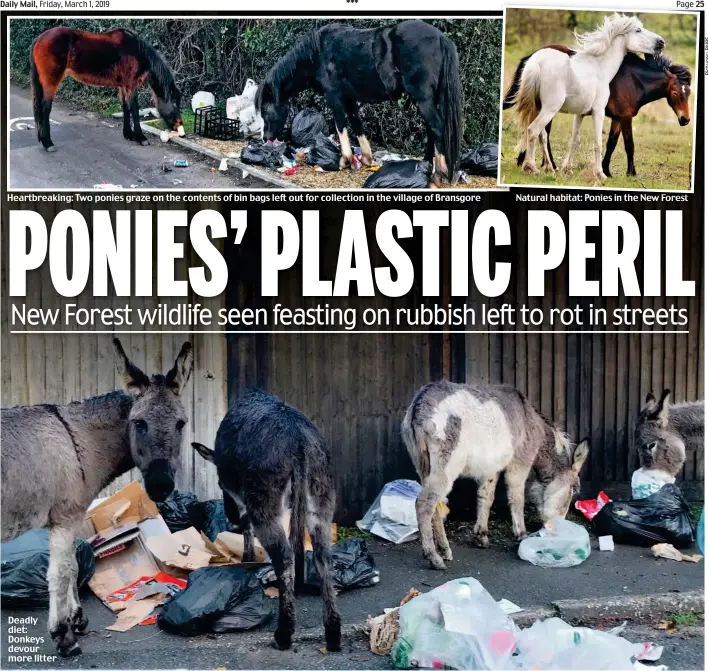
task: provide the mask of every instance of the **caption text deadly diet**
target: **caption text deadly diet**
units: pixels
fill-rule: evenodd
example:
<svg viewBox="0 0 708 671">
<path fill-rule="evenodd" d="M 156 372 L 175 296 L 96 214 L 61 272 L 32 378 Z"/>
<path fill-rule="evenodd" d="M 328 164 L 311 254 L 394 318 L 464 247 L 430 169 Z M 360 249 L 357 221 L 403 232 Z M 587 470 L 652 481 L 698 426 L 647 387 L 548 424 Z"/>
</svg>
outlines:
<svg viewBox="0 0 708 671">
<path fill-rule="evenodd" d="M 50 663 L 56 661 L 57 655 L 49 655 L 39 652 L 45 641 L 45 637 L 31 635 L 32 629 L 38 625 L 38 618 L 32 616 L 22 617 L 15 617 L 11 616 L 7 618 L 6 638 L 8 662 L 15 663 L 35 663 L 39 662 Z"/>
</svg>

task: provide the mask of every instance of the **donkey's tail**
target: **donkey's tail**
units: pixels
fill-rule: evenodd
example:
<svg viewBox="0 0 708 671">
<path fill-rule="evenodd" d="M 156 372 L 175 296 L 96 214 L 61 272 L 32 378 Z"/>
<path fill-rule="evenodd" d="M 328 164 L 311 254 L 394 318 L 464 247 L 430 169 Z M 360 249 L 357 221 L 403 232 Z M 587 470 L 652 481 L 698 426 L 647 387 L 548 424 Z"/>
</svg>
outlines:
<svg viewBox="0 0 708 671">
<path fill-rule="evenodd" d="M 525 57 L 518 64 L 514 74 L 512 82 L 507 91 L 502 106 L 504 110 L 511 108 L 516 104 L 516 97 L 519 90 L 522 74 L 525 66 L 532 54 Z"/>
<path fill-rule="evenodd" d="M 424 437 L 423 432 L 420 428 L 416 431 L 414 412 L 414 403 L 411 403 L 405 414 L 401 427 L 401 435 L 408 452 L 422 482 L 430 473 L 430 459 L 427 444 Z"/>
<path fill-rule="evenodd" d="M 307 473 L 305 457 L 304 443 L 308 440 L 307 436 L 302 436 L 299 447 L 293 463 L 292 490 L 292 499 L 289 540 L 294 554 L 295 588 L 298 592 L 302 589 L 305 579 L 305 557 L 304 553 L 306 509 L 307 501 L 306 489 L 307 485 Z"/>
<path fill-rule="evenodd" d="M 42 120 L 42 109 L 44 96 L 44 92 L 35 60 L 34 52 L 36 44 L 39 38 L 33 41 L 30 50 L 29 60 L 30 62 L 30 77 L 34 118 L 38 141 L 42 140 L 41 134 Z"/>
<path fill-rule="evenodd" d="M 438 88 L 438 106 L 443 122 L 442 146 L 440 149 L 446 161 L 448 179 L 452 182 L 457 165 L 460 151 L 462 127 L 462 101 L 458 54 L 454 43 L 444 35 L 441 39 L 442 62 L 441 76 Z"/>
</svg>

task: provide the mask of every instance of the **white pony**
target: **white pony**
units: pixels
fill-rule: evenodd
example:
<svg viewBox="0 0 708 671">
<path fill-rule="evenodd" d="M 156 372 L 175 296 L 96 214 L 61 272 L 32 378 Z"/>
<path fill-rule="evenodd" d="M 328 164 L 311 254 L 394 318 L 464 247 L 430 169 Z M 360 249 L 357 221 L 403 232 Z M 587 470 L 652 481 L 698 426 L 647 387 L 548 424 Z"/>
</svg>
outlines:
<svg viewBox="0 0 708 671">
<path fill-rule="evenodd" d="M 563 168 L 565 174 L 573 174 L 573 155 L 580 143 L 580 129 L 584 116 L 592 115 L 594 130 L 594 175 L 601 180 L 605 179 L 601 164 L 602 127 L 610 91 L 610 84 L 628 51 L 658 55 L 663 51 L 664 41 L 660 36 L 645 29 L 639 18 L 616 14 L 605 18 L 603 23 L 594 31 L 577 36 L 578 50 L 570 53 L 556 48 L 543 48 L 533 54 L 525 64 L 517 94 L 514 100 L 517 110 L 519 126 L 525 132 L 517 147 L 517 151 L 526 152 L 523 168 L 525 172 L 538 173 L 535 163 L 535 146 L 537 137 L 541 137 L 546 169 L 552 172 L 553 168 L 548 155 L 545 126 L 560 112 L 575 115 L 572 135 Z"/>
</svg>

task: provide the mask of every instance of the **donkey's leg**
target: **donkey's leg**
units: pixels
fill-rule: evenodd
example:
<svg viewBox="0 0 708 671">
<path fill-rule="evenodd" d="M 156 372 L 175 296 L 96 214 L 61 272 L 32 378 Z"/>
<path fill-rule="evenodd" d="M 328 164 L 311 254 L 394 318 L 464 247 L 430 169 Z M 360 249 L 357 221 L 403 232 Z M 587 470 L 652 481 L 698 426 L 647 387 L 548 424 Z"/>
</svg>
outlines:
<svg viewBox="0 0 708 671">
<path fill-rule="evenodd" d="M 621 130 L 619 119 L 612 119 L 607 141 L 606 150 L 602 165 L 603 172 L 609 177 L 611 177 L 610 164 L 612 156 L 617 144 Z"/>
<path fill-rule="evenodd" d="M 83 618 L 83 614 L 78 614 L 78 605 L 74 590 L 78 571 L 75 555 L 75 542 L 77 535 L 77 527 L 52 527 L 49 532 L 50 553 L 49 566 L 47 574 L 50 598 L 49 617 L 49 628 L 50 634 L 61 656 L 73 656 L 81 653 L 72 625 L 75 616 L 79 620 Z"/>
<path fill-rule="evenodd" d="M 440 509 L 440 505 L 439 504 L 435 507 L 432 519 L 432 527 L 435 544 L 442 557 L 446 561 L 451 561 L 453 558 L 452 552 L 446 535 L 443 518 Z"/>
<path fill-rule="evenodd" d="M 477 519 L 473 530 L 474 538 L 474 542 L 478 547 L 485 548 L 489 548 L 488 529 L 488 523 L 491 506 L 493 502 L 497 483 L 499 476 L 499 472 L 493 476 L 484 479 L 478 483 L 477 500 Z"/>
<path fill-rule="evenodd" d="M 507 494 L 511 512 L 512 520 L 513 533 L 517 540 L 521 540 L 527 536 L 526 532 L 524 515 L 525 493 L 525 487 L 530 468 L 526 465 L 512 462 L 506 470 L 504 475 L 507 488 Z"/>
<path fill-rule="evenodd" d="M 445 472 L 438 469 L 432 472 L 425 481 L 416 501 L 416 510 L 423 555 L 430 561 L 431 567 L 440 570 L 447 569 L 443 559 L 437 552 L 433 530 L 433 518 L 437 504 L 446 496 L 450 488 L 449 480 Z"/>
<path fill-rule="evenodd" d="M 137 90 L 132 95 L 130 103 L 133 121 L 133 139 L 143 146 L 150 145 L 142 130 L 139 113 Z"/>
<path fill-rule="evenodd" d="M 605 117 L 604 104 L 602 109 L 593 110 L 592 115 L 594 135 L 594 164 L 593 168 L 595 177 L 600 180 L 605 180 L 606 176 L 602 169 L 602 138 L 603 122 Z"/>
<path fill-rule="evenodd" d="M 225 514 L 231 523 L 239 525 L 244 539 L 244 545 L 243 562 L 250 562 L 255 560 L 255 552 L 253 526 L 247 509 L 244 503 L 240 497 L 224 489 L 223 489 Z"/>
<path fill-rule="evenodd" d="M 323 618 L 327 651 L 339 651 L 341 647 L 341 617 L 336 602 L 336 595 L 333 578 L 331 573 L 332 561 L 330 546 L 331 539 L 330 532 L 334 506 L 334 500 L 331 493 L 322 497 L 318 497 L 319 509 L 308 510 L 307 521 L 307 526 L 312 539 L 314 564 L 321 581 L 321 595 L 323 603 Z"/>
<path fill-rule="evenodd" d="M 631 118 L 622 120 L 621 127 L 627 158 L 628 165 L 627 170 L 627 176 L 636 176 L 636 171 L 634 161 L 634 147 L 632 127 L 632 120 Z"/>
<path fill-rule="evenodd" d="M 562 168 L 564 174 L 568 176 L 573 175 L 573 164 L 574 154 L 580 146 L 580 132 L 583 119 L 583 115 L 576 115 L 574 118 L 572 134 L 569 142 L 568 153 L 563 163 Z"/>
</svg>

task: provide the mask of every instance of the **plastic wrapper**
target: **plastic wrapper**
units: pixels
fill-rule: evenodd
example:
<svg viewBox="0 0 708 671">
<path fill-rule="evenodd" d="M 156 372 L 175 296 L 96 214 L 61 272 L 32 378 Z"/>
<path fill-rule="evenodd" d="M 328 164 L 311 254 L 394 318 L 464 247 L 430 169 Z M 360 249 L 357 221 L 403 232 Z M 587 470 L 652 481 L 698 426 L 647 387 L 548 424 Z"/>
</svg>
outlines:
<svg viewBox="0 0 708 671">
<path fill-rule="evenodd" d="M 201 531 L 213 542 L 220 532 L 227 531 L 240 533 L 241 529 L 236 525 L 232 525 L 227 518 L 225 512 L 224 503 L 222 499 L 215 499 L 206 501 L 200 504 L 202 508 L 203 527 L 196 527 Z"/>
<path fill-rule="evenodd" d="M 520 543 L 518 551 L 519 557 L 537 566 L 563 568 L 575 566 L 581 563 L 587 559 L 591 551 L 589 534 L 585 528 L 561 517 L 554 517 L 539 531 L 530 535 Z"/>
<path fill-rule="evenodd" d="M 504 669 L 511 668 L 511 656 L 516 648 L 518 631 L 512 621 L 479 582 L 473 578 L 461 578 L 447 583 L 402 605 L 399 610 L 399 636 L 390 654 L 396 668 Z"/>
<path fill-rule="evenodd" d="M 494 143 L 486 143 L 468 152 L 461 158 L 460 165 L 460 169 L 470 175 L 487 176 L 497 177 L 498 171 L 498 165 L 499 145 Z"/>
<path fill-rule="evenodd" d="M 219 633 L 254 629 L 269 622 L 275 616 L 277 601 L 265 595 L 258 572 L 238 566 L 200 568 L 190 574 L 186 589 L 165 602 L 157 621 L 160 628 L 187 636 L 192 636 L 207 632 Z"/>
<path fill-rule="evenodd" d="M 331 547 L 332 561 L 332 572 L 335 586 L 338 591 L 375 585 L 380 581 L 379 572 L 376 568 L 374 560 L 362 538 L 354 538 L 339 542 Z M 320 580 L 314 565 L 313 554 L 310 550 L 306 553 L 305 584 L 307 588 L 319 590 Z"/>
<path fill-rule="evenodd" d="M 651 469 L 640 468 L 634 471 L 631 482 L 632 498 L 635 500 L 643 499 L 657 492 L 666 484 L 674 484 L 676 479 L 665 472 Z"/>
<path fill-rule="evenodd" d="M 1 563 L 0 594 L 4 605 L 20 606 L 43 605 L 49 602 L 49 594 L 47 580 L 47 573 L 49 562 L 49 533 L 47 529 L 36 529 L 26 533 L 1 545 Z M 78 564 L 78 584 L 79 588 L 86 584 L 94 574 L 95 560 L 92 548 L 84 539 L 76 539 L 76 556 Z"/>
<path fill-rule="evenodd" d="M 407 160 L 387 162 L 376 172 L 369 177 L 364 184 L 364 188 L 383 189 L 429 188 L 432 171 L 432 166 L 429 162 L 407 159 Z"/>
<path fill-rule="evenodd" d="M 592 520 L 602 507 L 607 504 L 610 500 L 604 491 L 600 491 L 595 499 L 579 500 L 575 502 L 575 508 L 583 514 L 587 519 Z"/>
<path fill-rule="evenodd" d="M 260 141 L 252 141 L 242 150 L 241 157 L 241 161 L 246 164 L 255 165 L 276 169 L 281 167 L 283 159 L 287 146 L 284 142 L 272 142 L 264 143 Z"/>
<path fill-rule="evenodd" d="M 690 509 L 681 492 L 675 484 L 666 484 L 657 492 L 643 499 L 625 502 L 611 501 L 592 519 L 597 535 L 612 535 L 615 543 L 650 547 L 658 543 L 668 543 L 678 548 L 686 548 L 694 542 L 695 534 L 690 515 Z"/>
<path fill-rule="evenodd" d="M 381 491 L 362 519 L 357 522 L 358 528 L 397 544 L 412 540 L 417 536 L 418 530 L 415 502 L 421 490 L 421 486 L 418 482 L 402 479 L 387 483 Z"/>
<path fill-rule="evenodd" d="M 213 93 L 205 91 L 197 91 L 193 96 L 191 102 L 191 106 L 193 111 L 201 107 L 207 107 L 214 106 L 216 103 L 215 97 Z"/>
<path fill-rule="evenodd" d="M 326 137 L 327 131 L 327 123 L 323 115 L 317 111 L 311 108 L 306 108 L 297 113 L 292 121 L 291 132 L 292 144 L 296 147 L 309 147 L 313 145 L 318 137 L 322 135 Z"/>
<path fill-rule="evenodd" d="M 305 157 L 308 164 L 314 167 L 318 166 L 324 171 L 338 171 L 340 167 L 339 163 L 341 155 L 339 147 L 327 136 L 323 134 L 320 134 L 315 137 L 314 141 L 310 146 L 310 150 Z"/>
</svg>

